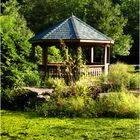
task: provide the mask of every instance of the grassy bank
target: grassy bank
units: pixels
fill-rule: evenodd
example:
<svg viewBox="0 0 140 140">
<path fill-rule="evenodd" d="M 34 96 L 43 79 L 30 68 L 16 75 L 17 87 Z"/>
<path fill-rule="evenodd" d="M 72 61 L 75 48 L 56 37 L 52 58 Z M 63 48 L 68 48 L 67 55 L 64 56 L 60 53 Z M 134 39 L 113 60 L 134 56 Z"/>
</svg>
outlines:
<svg viewBox="0 0 140 140">
<path fill-rule="evenodd" d="M 4 140 L 12 139 L 16 139 L 33 140 L 33 139 L 40 140 L 73 140 L 71 139 L 77 140 L 81 140 L 110 139 L 125 139 L 138 140 L 139 132 L 139 120 L 135 119 L 126 119 L 104 118 L 95 118 L 91 119 L 75 118 L 72 119 L 68 118 L 58 119 L 60 118 L 48 118 L 38 117 L 30 113 L 13 112 L 9 111 L 2 110 L 1 113 L 1 125 L 2 123 L 1 132 L 1 138 Z"/>
</svg>

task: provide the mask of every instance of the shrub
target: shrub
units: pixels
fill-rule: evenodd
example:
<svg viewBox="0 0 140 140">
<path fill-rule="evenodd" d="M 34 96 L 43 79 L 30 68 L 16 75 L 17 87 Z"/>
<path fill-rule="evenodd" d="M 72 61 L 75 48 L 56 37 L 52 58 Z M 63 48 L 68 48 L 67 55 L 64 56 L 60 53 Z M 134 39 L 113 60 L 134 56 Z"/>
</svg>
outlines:
<svg viewBox="0 0 140 140">
<path fill-rule="evenodd" d="M 50 88 L 54 88 L 55 89 L 54 92 L 54 96 L 58 97 L 58 96 L 62 97 L 66 97 L 70 95 L 67 95 L 70 93 L 69 90 L 68 86 L 66 84 L 64 79 L 62 78 L 58 79 L 60 78 L 49 78 L 45 80 L 45 87 Z"/>
<path fill-rule="evenodd" d="M 28 86 L 40 86 L 41 82 L 41 78 L 38 72 L 39 71 L 27 71 L 24 75 L 23 77 L 25 85 Z"/>
<path fill-rule="evenodd" d="M 111 90 L 115 91 L 119 91 L 123 88 L 121 87 L 127 87 L 128 83 L 129 76 L 128 69 L 128 65 L 121 63 L 116 63 L 118 64 L 114 64 L 110 66 L 108 77 L 108 84 L 110 85 L 111 89 Z"/>
<path fill-rule="evenodd" d="M 139 116 L 139 97 L 135 97 L 133 94 L 125 93 L 119 93 L 115 92 L 117 93 L 112 93 L 101 95 L 98 99 L 94 100 L 90 97 L 84 97 L 80 96 L 76 97 L 73 96 L 73 97 L 64 98 L 60 97 L 54 98 L 54 97 L 46 103 L 36 106 L 36 112 L 41 115 L 43 116 L 52 117 L 90 117 L 88 118 L 97 117 L 127 117 L 134 118 Z"/>
<path fill-rule="evenodd" d="M 76 97 L 71 97 L 67 98 L 63 98 L 51 99 L 49 102 L 41 104 L 42 105 L 36 106 L 36 112 L 41 115 L 51 117 L 93 117 L 97 116 L 94 114 L 96 114 L 94 108 L 94 100 L 90 98 Z"/>
<path fill-rule="evenodd" d="M 45 82 L 45 86 L 49 88 L 53 88 L 62 87 L 66 86 L 65 80 L 62 78 L 46 78 Z"/>
<path fill-rule="evenodd" d="M 138 84 L 140 83 L 139 74 L 135 73 L 137 74 L 130 74 L 129 77 L 129 81 L 128 88 L 131 89 L 135 89 L 139 88 L 140 85 Z"/>
<path fill-rule="evenodd" d="M 70 87 L 71 91 L 72 93 L 73 91 L 73 95 L 78 96 L 84 96 L 82 97 L 89 95 L 90 95 L 91 91 L 90 86 L 90 82 L 89 82 L 86 80 L 79 80 L 81 81 L 77 81 L 75 84 L 75 85 Z"/>
<path fill-rule="evenodd" d="M 98 116 L 102 116 L 117 117 L 138 117 L 139 115 L 139 98 L 135 97 L 133 94 L 125 93 L 110 93 L 105 95 L 100 96 L 99 100 L 97 101 L 96 102 L 96 111 L 98 112 Z"/>
<path fill-rule="evenodd" d="M 1 98 L 2 108 L 5 109 L 9 109 L 13 110 L 18 109 L 22 109 L 23 111 L 24 107 L 28 104 L 28 99 L 27 97 L 28 91 L 24 89 L 20 89 L 19 88 L 15 89 L 2 89 L 1 94 Z"/>
<path fill-rule="evenodd" d="M 59 49 L 54 46 L 50 47 L 48 49 L 48 62 L 63 62 L 63 56 L 62 58 L 61 53 Z"/>
</svg>

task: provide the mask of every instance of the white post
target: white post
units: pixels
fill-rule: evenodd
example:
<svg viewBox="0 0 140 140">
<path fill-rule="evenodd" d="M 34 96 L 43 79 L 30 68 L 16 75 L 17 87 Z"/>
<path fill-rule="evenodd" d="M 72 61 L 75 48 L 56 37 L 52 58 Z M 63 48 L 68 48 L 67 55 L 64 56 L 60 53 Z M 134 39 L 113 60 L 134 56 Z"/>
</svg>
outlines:
<svg viewBox="0 0 140 140">
<path fill-rule="evenodd" d="M 94 47 L 92 47 L 91 50 L 91 63 L 95 62 L 94 61 Z"/>
<path fill-rule="evenodd" d="M 107 57 L 107 46 L 105 46 L 104 53 L 104 70 L 106 76 L 108 74 L 108 70 Z"/>
</svg>

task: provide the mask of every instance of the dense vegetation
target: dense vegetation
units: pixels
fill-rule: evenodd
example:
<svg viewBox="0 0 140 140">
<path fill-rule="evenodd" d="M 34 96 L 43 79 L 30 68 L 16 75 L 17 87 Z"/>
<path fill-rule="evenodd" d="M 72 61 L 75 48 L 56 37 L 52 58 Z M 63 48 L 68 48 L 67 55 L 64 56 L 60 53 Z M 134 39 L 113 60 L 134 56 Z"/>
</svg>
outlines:
<svg viewBox="0 0 140 140">
<path fill-rule="evenodd" d="M 1 33 L 2 38 L 2 42 L 1 43 L 2 47 L 1 54 L 2 52 L 1 61 L 1 73 L 2 87 L 3 89 L 15 87 L 28 85 L 30 82 L 34 82 L 31 84 L 35 85 L 38 84 L 39 77 L 37 65 L 32 62 L 31 59 L 31 45 L 28 41 L 28 40 L 33 34 L 26 25 L 26 21 L 23 17 L 23 16 L 19 14 L 19 8 L 18 3 L 14 0 L 15 1 L 10 1 L 5 4 L 2 5 L 4 9 L 3 14 L 0 18 L 2 26 Z M 34 81 L 31 80 L 35 79 L 34 80 Z"/>
<path fill-rule="evenodd" d="M 36 77 L 37 73 L 37 66 L 32 63 L 31 56 L 32 53 L 31 46 L 28 41 L 29 38 L 34 35 L 31 32 L 37 33 L 42 30 L 68 17 L 72 12 L 81 19 L 88 23 L 90 25 L 104 33 L 113 39 L 114 39 L 115 43 L 112 48 L 111 54 L 112 56 L 119 55 L 129 55 L 133 40 L 133 49 L 131 50 L 133 57 L 138 51 L 138 42 L 138 0 L 126 1 L 121 1 L 101 0 L 103 1 L 95 0 L 96 1 L 87 0 L 77 1 L 73 0 L 67 1 L 63 0 L 59 1 L 59 0 L 48 1 L 44 0 L 40 1 L 30 0 L 25 1 L 21 0 L 18 1 L 14 0 L 9 0 L 2 4 L 2 9 L 1 22 L 2 26 L 1 33 L 2 38 L 3 38 L 1 43 L 2 47 L 2 73 L 1 71 L 2 79 L 2 87 L 7 88 L 15 86 L 24 85 L 29 85 L 25 81 L 31 75 L 30 81 Z M 50 61 L 63 61 L 58 54 L 56 59 L 56 57 L 54 57 L 58 51 L 54 49 L 50 49 Z M 37 58 L 40 59 L 40 51 L 37 52 Z M 55 52 L 53 57 L 52 52 Z M 39 78 L 37 75 L 37 81 Z"/>
<path fill-rule="evenodd" d="M 1 134 L 1 139 L 5 140 L 8 139 L 28 139 L 33 140 L 31 139 L 39 140 L 37 139 L 44 140 L 44 139 L 51 140 L 53 139 L 58 140 L 70 140 L 72 139 L 77 140 L 81 140 L 85 139 L 89 140 L 102 139 L 125 139 L 138 140 L 139 130 L 139 120 L 131 119 L 117 119 L 103 118 L 97 119 L 98 118 L 91 119 L 72 118 L 74 119 L 65 118 L 61 119 L 57 118 L 44 118 L 38 117 L 30 113 L 29 113 L 6 111 L 5 112 L 4 110 L 0 112 L 2 113 L 1 120 L 2 127 Z"/>
<path fill-rule="evenodd" d="M 138 73 L 129 73 L 134 70 L 133 67 L 128 67 L 128 65 L 120 63 L 116 63 L 110 67 L 110 72 L 107 77 L 103 75 L 99 78 L 90 77 L 82 77 L 77 81 L 73 81 L 68 86 L 63 78 L 59 79 L 48 78 L 43 82 L 43 87 L 52 88 L 54 89 L 54 93 L 50 96 L 49 100 L 41 102 L 37 100 L 33 101 L 34 100 L 29 100 L 31 93 L 27 90 L 21 89 L 17 89 L 11 90 L 7 89 L 2 95 L 2 107 L 6 109 L 20 109 L 33 112 L 32 111 L 36 112 L 39 116 L 54 117 L 83 117 L 87 118 L 100 117 L 120 117 L 139 118 L 139 95 L 135 94 L 129 93 L 129 89 L 139 89 L 139 80 Z"/>
<path fill-rule="evenodd" d="M 115 55 L 128 55 L 132 44 L 132 39 L 130 35 L 125 33 L 124 34 L 124 29 L 127 23 L 127 18 L 124 18 L 121 9 L 122 5 L 117 4 L 113 4 L 112 0 L 81 0 L 76 0 L 78 1 L 72 0 L 68 1 L 64 0 L 58 1 L 60 0 L 53 0 L 49 1 L 45 0 L 39 1 L 29 0 L 25 0 L 22 4 L 21 12 L 25 17 L 27 20 L 28 25 L 31 29 L 33 32 L 37 33 L 46 28 L 53 25 L 60 21 L 65 19 L 66 18 L 71 15 L 72 12 L 78 17 L 86 22 L 90 25 L 112 38 L 115 42 L 113 46 L 112 53 L 113 57 Z M 127 7 L 123 7 L 123 10 L 127 9 Z"/>
<path fill-rule="evenodd" d="M 65 73 L 70 76 L 65 78 L 55 79 L 46 77 L 46 79 L 42 80 L 39 73 L 37 64 L 41 64 L 41 48 L 37 46 L 35 58 L 37 59 L 32 60 L 32 49 L 31 45 L 28 41 L 30 37 L 39 32 L 70 16 L 72 12 L 78 17 L 100 31 L 104 33 L 113 39 L 116 43 L 112 46 L 111 55 L 113 57 L 119 55 L 123 56 L 130 55 L 137 64 L 137 60 L 133 58 L 138 55 L 138 0 L 88 0 L 43 0 L 39 1 L 35 0 L 11 0 L 2 2 L 2 13 L 0 17 L 2 27 L 0 31 L 2 39 L 1 43 L 2 47 L 1 52 L 1 97 L 2 109 L 16 110 L 16 112 L 8 111 L 1 111 L 2 126 L 1 135 L 2 139 L 78 139 L 76 140 L 83 139 L 138 139 L 138 120 L 134 119 L 117 119 L 120 118 L 139 118 L 139 94 L 131 94 L 129 90 L 137 90 L 139 87 L 139 79 L 138 74 L 133 67 L 120 63 L 114 64 L 110 66 L 110 71 L 108 75 L 103 75 L 98 78 L 80 76 L 82 77 L 75 77 L 75 71 L 77 75 L 79 67 L 83 64 L 82 55 L 79 55 L 81 51 L 80 47 L 78 47 L 78 54 L 73 53 L 69 54 L 68 53 L 66 45 L 62 51 L 54 46 L 50 47 L 48 51 L 49 54 L 48 59 L 49 62 L 64 62 Z M 29 91 L 22 88 L 24 86 L 31 86 L 49 88 L 53 88 L 54 90 L 53 94 L 49 96 L 49 100 L 45 101 L 36 100 Z M 51 117 L 61 117 L 61 119 L 55 118 L 48 118 Z M 27 112 L 19 112 L 18 110 Z M 109 118 L 101 118 L 103 117 L 111 117 Z M 116 119 L 110 119 L 114 117 Z"/>
<path fill-rule="evenodd" d="M 105 116 L 116 117 L 139 117 L 139 96 L 137 95 L 130 94 L 128 90 L 131 89 L 138 89 L 139 87 L 139 80 L 138 73 L 133 73 L 135 74 L 129 73 L 134 70 L 133 67 L 128 68 L 128 65 L 120 63 L 118 63 L 111 66 L 110 69 L 108 76 L 101 76 L 100 79 L 96 79 L 91 77 L 85 77 L 80 79 L 80 80 L 69 86 L 68 87 L 63 79 L 51 79 L 51 78 L 46 80 L 45 87 L 51 88 L 55 88 L 54 94 L 52 95 L 50 99 L 47 103 L 37 104 L 34 111 L 35 111 L 39 114 L 45 116 L 54 117 L 58 116 L 63 117 L 63 116 L 72 117 L 101 117 Z"/>
<path fill-rule="evenodd" d="M 124 64 L 118 64 L 110 66 L 110 71 L 107 77 L 103 75 L 98 79 L 93 78 L 87 79 L 84 76 L 85 81 L 76 81 L 80 78 L 75 78 L 73 73 L 78 71 L 78 67 L 80 67 L 82 56 L 72 53 L 74 55 L 67 54 L 67 48 L 64 52 L 59 50 L 54 46 L 49 48 L 49 62 L 65 62 L 65 70 L 70 76 L 67 81 L 63 79 L 54 80 L 47 77 L 45 81 L 41 80 L 36 62 L 40 62 L 41 51 L 38 46 L 36 52 L 36 60 L 32 61 L 32 50 L 31 45 L 28 40 L 33 34 L 32 32 L 36 33 L 45 28 L 57 22 L 56 21 L 65 19 L 73 11 L 75 15 L 85 21 L 92 26 L 111 37 L 115 40 L 115 44 L 113 47 L 111 55 L 113 56 L 118 55 L 128 55 L 133 41 L 134 40 L 135 42 L 136 34 L 131 33 L 133 32 L 128 30 L 134 28 L 137 33 L 137 24 L 132 25 L 130 21 L 129 11 L 125 12 L 127 8 L 133 9 L 133 7 L 137 2 L 137 0 L 132 0 L 132 7 L 129 1 L 128 4 L 126 1 L 118 3 L 113 2 L 110 0 L 97 0 L 93 1 L 89 0 L 77 1 L 72 0 L 67 3 L 63 0 L 59 1 L 58 0 L 48 1 L 44 0 L 40 1 L 31 0 L 19 1 L 19 3 L 15 0 L 10 0 L 2 4 L 3 11 L 0 20 L 1 18 L 2 29 L 0 30 L 2 38 L 2 57 L 1 68 L 2 90 L 1 94 L 3 107 L 13 109 L 18 109 L 18 107 L 24 109 L 27 104 L 25 99 L 23 104 L 22 99 L 26 98 L 27 91 L 24 91 L 18 87 L 28 86 L 51 87 L 55 88 L 55 93 L 48 103 L 37 105 L 33 109 L 39 113 L 48 116 L 72 116 L 71 113 L 75 116 L 92 117 L 98 116 L 98 117 L 108 115 L 113 116 L 138 117 L 138 97 L 129 94 L 127 90 L 132 89 L 139 89 L 139 83 L 138 74 L 128 68 L 128 66 Z M 106 93 L 109 92 L 114 92 L 104 97 L 98 97 L 98 93 L 102 92 Z M 101 108 L 109 103 L 111 105 L 106 109 L 99 112 Z M 114 111 L 110 106 L 114 106 L 115 102 L 118 108 Z M 128 109 L 119 110 L 127 105 Z M 49 110 L 53 112 L 52 115 L 48 114 Z M 137 16 L 136 14 L 133 18 L 137 21 Z M 80 47 L 78 47 L 78 51 L 81 52 Z M 137 7 L 135 7 L 135 11 L 137 12 Z M 81 114 L 75 114 L 76 111 Z M 64 58 L 60 57 L 64 54 Z M 73 108 L 69 108 L 70 104 Z M 93 109 L 97 107 L 97 111 Z M 58 114 L 53 114 L 58 111 Z M 133 102 L 135 107 L 132 106 Z M 113 100 L 119 100 L 116 102 Z M 100 103 L 104 101 L 104 104 Z M 128 106 L 128 101 L 130 102 Z M 74 58 L 78 55 L 78 57 Z"/>
</svg>

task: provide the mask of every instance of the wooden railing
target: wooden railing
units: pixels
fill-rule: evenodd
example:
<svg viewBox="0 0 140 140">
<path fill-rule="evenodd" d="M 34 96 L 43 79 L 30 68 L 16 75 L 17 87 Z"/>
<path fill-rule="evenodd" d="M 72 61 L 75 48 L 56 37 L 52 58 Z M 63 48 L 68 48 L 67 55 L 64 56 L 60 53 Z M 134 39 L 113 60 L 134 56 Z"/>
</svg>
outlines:
<svg viewBox="0 0 140 140">
<path fill-rule="evenodd" d="M 98 77 L 103 73 L 104 69 L 104 65 L 87 65 L 85 66 L 80 68 L 79 73 L 81 76 L 89 76 Z M 64 77 L 65 73 L 64 75 L 64 70 L 62 66 L 64 65 L 61 63 L 58 64 L 58 65 L 55 63 L 50 63 L 52 64 L 48 64 L 47 67 L 47 72 L 46 74 L 50 77 Z"/>
<path fill-rule="evenodd" d="M 97 67 L 99 68 L 88 68 L 88 70 L 84 68 L 81 68 L 80 70 L 80 74 L 86 76 L 93 76 L 97 77 L 101 75 L 102 73 L 102 67 Z"/>
</svg>

